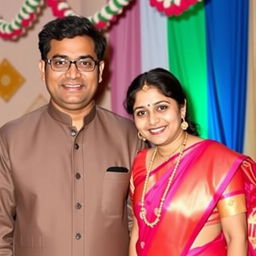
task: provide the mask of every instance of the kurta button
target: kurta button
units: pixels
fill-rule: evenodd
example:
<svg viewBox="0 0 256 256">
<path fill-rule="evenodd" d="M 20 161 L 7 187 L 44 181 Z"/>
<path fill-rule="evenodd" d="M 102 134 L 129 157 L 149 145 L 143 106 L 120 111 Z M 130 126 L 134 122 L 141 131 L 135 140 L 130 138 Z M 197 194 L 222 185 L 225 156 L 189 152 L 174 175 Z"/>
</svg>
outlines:
<svg viewBox="0 0 256 256">
<path fill-rule="evenodd" d="M 77 151 L 79 149 L 79 145 L 76 143 L 75 142 L 74 147 Z"/>
<path fill-rule="evenodd" d="M 82 236 L 81 235 L 80 233 L 76 233 L 75 235 L 75 239 L 78 240 L 80 240 Z"/>
<path fill-rule="evenodd" d="M 75 175 L 75 177 L 76 179 L 80 179 L 81 178 L 81 174 L 77 172 Z"/>
<path fill-rule="evenodd" d="M 74 136 L 72 137 L 76 136 L 77 132 L 75 130 L 71 130 L 71 136 Z"/>
<path fill-rule="evenodd" d="M 82 205 L 78 202 L 77 204 L 76 202 L 75 208 L 77 209 L 81 209 Z"/>
</svg>

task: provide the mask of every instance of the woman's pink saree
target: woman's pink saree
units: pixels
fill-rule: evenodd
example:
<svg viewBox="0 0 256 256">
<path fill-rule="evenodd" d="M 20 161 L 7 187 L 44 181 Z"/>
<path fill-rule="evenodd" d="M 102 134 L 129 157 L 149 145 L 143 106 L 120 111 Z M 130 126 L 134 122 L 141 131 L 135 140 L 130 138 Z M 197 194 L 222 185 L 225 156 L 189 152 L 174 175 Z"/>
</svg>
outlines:
<svg viewBox="0 0 256 256">
<path fill-rule="evenodd" d="M 134 163 L 133 173 L 132 176 L 135 189 L 132 199 L 134 211 L 139 227 L 139 237 L 136 246 L 138 256 L 192 256 L 199 255 L 208 256 L 215 255 L 222 256 L 227 256 L 225 239 L 222 234 L 213 241 L 202 247 L 191 249 L 192 244 L 209 217 L 230 181 L 240 167 L 242 162 L 248 165 L 243 170 L 244 190 L 247 201 L 249 249 L 248 255 L 252 256 L 256 254 L 256 167 L 254 162 L 247 157 L 239 154 L 214 141 L 206 140 L 192 146 L 186 150 L 181 162 L 177 173 L 164 204 L 160 222 L 153 228 L 147 226 L 142 220 L 139 215 L 141 206 L 140 204 L 142 191 L 145 177 L 145 166 L 146 150 L 140 152 Z M 173 161 L 178 155 L 174 156 L 151 172 L 149 187 L 150 188 L 145 197 L 145 204 L 147 211 L 147 218 L 152 221 L 155 219 L 154 210 L 158 205 L 160 200 L 168 178 L 173 170 Z"/>
</svg>

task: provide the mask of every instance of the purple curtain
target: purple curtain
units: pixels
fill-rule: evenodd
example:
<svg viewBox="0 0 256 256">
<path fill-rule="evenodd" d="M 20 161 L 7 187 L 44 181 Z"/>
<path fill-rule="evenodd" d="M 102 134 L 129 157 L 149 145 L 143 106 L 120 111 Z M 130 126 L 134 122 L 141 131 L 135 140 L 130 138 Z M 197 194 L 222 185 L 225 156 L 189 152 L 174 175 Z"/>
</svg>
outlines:
<svg viewBox="0 0 256 256">
<path fill-rule="evenodd" d="M 140 18 L 139 1 L 134 1 L 125 11 L 123 16 L 118 19 L 118 23 L 114 25 L 111 29 L 109 36 L 110 47 L 110 63 L 111 73 L 110 78 L 111 96 L 112 110 L 120 115 L 128 117 L 123 105 L 127 88 L 131 82 L 141 71 L 141 60 L 140 53 L 141 55 L 140 42 Z"/>
</svg>

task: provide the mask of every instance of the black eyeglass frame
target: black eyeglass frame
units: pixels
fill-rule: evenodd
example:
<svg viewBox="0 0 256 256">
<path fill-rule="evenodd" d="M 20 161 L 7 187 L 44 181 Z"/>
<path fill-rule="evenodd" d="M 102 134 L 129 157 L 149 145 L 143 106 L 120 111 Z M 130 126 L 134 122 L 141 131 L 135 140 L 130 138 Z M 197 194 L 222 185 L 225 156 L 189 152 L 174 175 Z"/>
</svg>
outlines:
<svg viewBox="0 0 256 256">
<path fill-rule="evenodd" d="M 93 72 L 95 69 L 98 64 L 99 66 L 100 61 L 96 60 L 89 56 L 85 57 L 81 57 L 75 60 L 70 60 L 66 58 L 59 57 L 55 57 L 43 60 L 45 61 L 45 63 L 49 64 L 52 70 L 56 72 L 67 72 L 70 68 L 72 63 L 73 64 L 74 64 L 76 68 L 79 72 Z M 89 59 L 93 61 L 94 62 L 94 66 L 92 70 L 86 70 L 88 71 L 82 70 L 77 66 L 77 62 L 85 59 Z M 56 59 L 58 59 L 67 61 L 69 64 L 69 65 L 66 70 L 57 70 L 52 67 L 52 61 Z"/>
</svg>

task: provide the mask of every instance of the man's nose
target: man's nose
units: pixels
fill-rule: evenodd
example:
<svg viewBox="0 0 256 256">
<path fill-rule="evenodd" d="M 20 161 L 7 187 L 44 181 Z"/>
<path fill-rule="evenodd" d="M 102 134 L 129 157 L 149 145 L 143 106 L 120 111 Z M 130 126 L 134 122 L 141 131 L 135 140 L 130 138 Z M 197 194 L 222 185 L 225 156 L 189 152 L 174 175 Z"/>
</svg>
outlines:
<svg viewBox="0 0 256 256">
<path fill-rule="evenodd" d="M 70 63 L 70 67 L 69 68 L 66 72 L 66 75 L 73 79 L 77 77 L 80 77 L 81 74 L 79 70 L 77 69 L 76 64 L 77 63 L 74 62 Z"/>
</svg>

